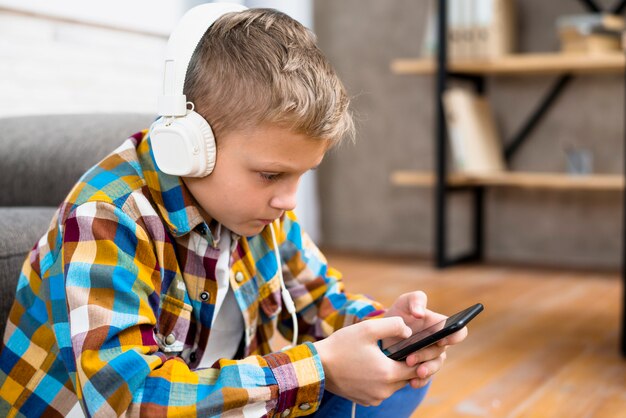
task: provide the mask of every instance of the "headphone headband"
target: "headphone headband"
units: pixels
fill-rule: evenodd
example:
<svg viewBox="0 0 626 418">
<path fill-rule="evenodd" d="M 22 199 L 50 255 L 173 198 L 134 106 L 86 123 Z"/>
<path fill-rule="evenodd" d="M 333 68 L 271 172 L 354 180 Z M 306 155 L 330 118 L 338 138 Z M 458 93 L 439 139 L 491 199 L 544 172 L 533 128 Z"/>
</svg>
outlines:
<svg viewBox="0 0 626 418">
<path fill-rule="evenodd" d="M 232 3 L 207 3 L 195 7 L 186 12 L 170 36 L 167 44 L 164 65 L 163 90 L 158 99 L 158 115 L 163 116 L 185 116 L 187 112 L 186 97 L 183 92 L 186 73 L 192 56 L 198 44 L 208 29 L 218 18 L 227 13 L 247 10 L 245 6 Z"/>
</svg>

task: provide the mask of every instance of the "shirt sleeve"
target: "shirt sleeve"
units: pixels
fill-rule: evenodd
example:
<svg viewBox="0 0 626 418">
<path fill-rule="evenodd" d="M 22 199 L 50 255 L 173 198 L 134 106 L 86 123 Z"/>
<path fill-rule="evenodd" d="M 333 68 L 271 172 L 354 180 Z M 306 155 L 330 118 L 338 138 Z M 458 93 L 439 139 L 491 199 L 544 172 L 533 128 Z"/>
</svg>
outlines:
<svg viewBox="0 0 626 418">
<path fill-rule="evenodd" d="M 212 369 L 192 370 L 177 354 L 161 352 L 154 336 L 158 325 L 159 305 L 164 278 L 169 274 L 160 264 L 156 252 L 161 244 L 149 237 L 140 219 L 136 220 L 111 203 L 91 202 L 78 206 L 65 223 L 63 236 L 64 288 L 50 291 L 65 293 L 68 307 L 73 356 L 64 356 L 68 369 L 76 371 L 76 391 L 89 416 L 138 416 L 159 417 L 220 416 L 231 412 L 247 416 L 296 416 L 309 414 L 317 409 L 323 392 L 323 369 L 314 346 L 308 342 L 285 351 L 262 356 L 252 356 L 239 360 L 220 360 Z"/>
<path fill-rule="evenodd" d="M 278 239 L 283 266 L 283 273 L 286 285 L 294 301 L 298 315 L 299 333 L 299 341 L 316 341 L 327 337 L 336 330 L 363 320 L 382 316 L 385 312 L 383 305 L 364 295 L 346 293 L 341 273 L 328 265 L 326 258 L 303 230 L 292 212 L 286 212 L 281 221 L 281 235 Z M 283 312 L 279 326 L 280 332 L 288 339 L 292 339 L 291 320 Z"/>
</svg>

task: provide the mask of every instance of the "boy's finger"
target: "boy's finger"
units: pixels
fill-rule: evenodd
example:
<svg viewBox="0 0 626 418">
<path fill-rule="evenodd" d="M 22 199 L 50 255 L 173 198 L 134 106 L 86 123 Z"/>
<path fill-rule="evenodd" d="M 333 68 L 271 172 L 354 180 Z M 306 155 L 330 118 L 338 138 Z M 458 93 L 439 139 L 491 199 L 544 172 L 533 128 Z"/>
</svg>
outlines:
<svg viewBox="0 0 626 418">
<path fill-rule="evenodd" d="M 453 345 L 461 342 L 467 337 L 468 333 L 468 329 L 469 328 L 465 327 L 464 328 L 439 341 L 436 345 L 442 346 Z"/>
<path fill-rule="evenodd" d="M 376 340 L 393 337 L 407 338 L 411 335 L 412 331 L 404 322 L 402 318 L 398 316 L 390 317 L 370 320 L 363 322 L 363 326 L 366 326 L 370 335 Z"/>
<path fill-rule="evenodd" d="M 406 364 L 409 366 L 414 366 L 421 363 L 437 358 L 447 351 L 445 346 L 432 345 L 411 354 L 406 358 Z"/>
<path fill-rule="evenodd" d="M 446 353 L 442 353 L 438 358 L 430 360 L 419 365 L 416 369 L 416 373 L 418 378 L 422 379 L 426 379 L 431 377 L 441 369 L 446 358 Z"/>
<path fill-rule="evenodd" d="M 417 371 L 421 365 L 417 367 L 414 366 L 410 367 L 404 362 L 400 361 L 393 361 L 393 364 L 389 364 L 389 376 L 392 381 L 400 382 L 404 382 L 404 384 L 414 378 L 419 378 Z"/>
<path fill-rule="evenodd" d="M 412 315 L 418 318 L 422 318 L 425 314 L 425 310 L 427 305 L 427 295 L 422 291 L 416 291 L 408 294 L 408 300 L 409 310 Z"/>
<path fill-rule="evenodd" d="M 410 380 L 410 384 L 412 388 L 417 389 L 426 386 L 430 380 L 429 378 L 427 379 L 422 379 L 416 378 Z"/>
</svg>

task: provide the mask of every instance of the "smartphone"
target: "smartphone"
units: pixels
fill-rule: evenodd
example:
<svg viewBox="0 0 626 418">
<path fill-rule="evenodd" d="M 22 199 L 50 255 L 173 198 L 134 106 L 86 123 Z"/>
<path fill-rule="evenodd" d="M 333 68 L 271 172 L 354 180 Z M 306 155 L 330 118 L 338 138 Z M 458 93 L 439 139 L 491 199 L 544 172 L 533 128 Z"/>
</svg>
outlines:
<svg viewBox="0 0 626 418">
<path fill-rule="evenodd" d="M 382 350 L 388 357 L 394 360 L 403 360 L 412 353 L 435 343 L 445 337 L 463 328 L 477 315 L 485 308 L 482 304 L 478 303 L 453 315 L 430 327 L 420 331 L 414 334 L 410 337 L 386 348 Z"/>
</svg>

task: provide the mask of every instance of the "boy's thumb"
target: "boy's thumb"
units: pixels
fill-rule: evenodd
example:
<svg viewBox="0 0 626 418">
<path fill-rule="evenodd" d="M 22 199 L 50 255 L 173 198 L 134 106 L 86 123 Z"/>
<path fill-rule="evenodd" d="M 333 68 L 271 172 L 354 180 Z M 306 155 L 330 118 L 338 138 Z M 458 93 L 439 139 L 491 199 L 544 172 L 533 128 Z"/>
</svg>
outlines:
<svg viewBox="0 0 626 418">
<path fill-rule="evenodd" d="M 375 319 L 367 321 L 370 328 L 370 331 L 375 339 L 380 339 L 393 337 L 408 338 L 412 333 L 411 328 L 406 325 L 401 317 L 397 316 Z"/>
</svg>

